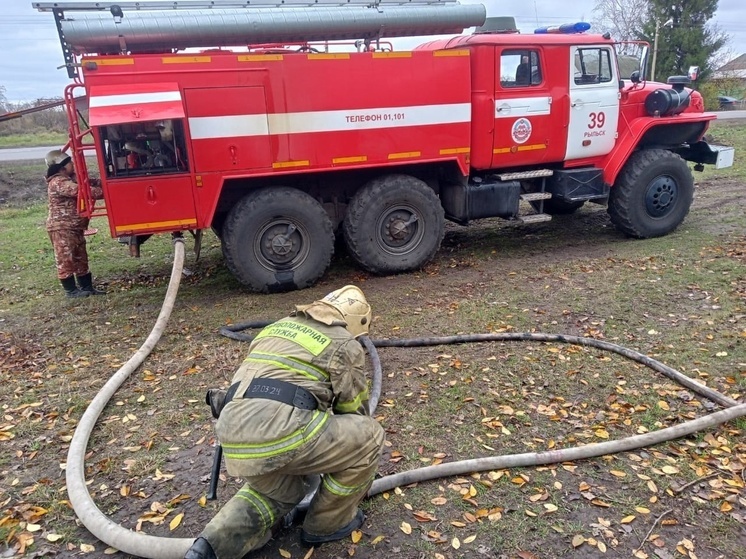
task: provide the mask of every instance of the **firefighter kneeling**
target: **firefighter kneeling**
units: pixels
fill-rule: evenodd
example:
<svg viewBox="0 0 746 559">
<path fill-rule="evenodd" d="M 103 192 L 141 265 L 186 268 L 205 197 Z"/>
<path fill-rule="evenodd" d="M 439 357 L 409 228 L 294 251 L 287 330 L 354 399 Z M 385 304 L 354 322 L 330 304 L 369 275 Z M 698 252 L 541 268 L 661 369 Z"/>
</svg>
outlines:
<svg viewBox="0 0 746 559">
<path fill-rule="evenodd" d="M 297 306 L 293 315 L 267 326 L 253 340 L 247 357 L 235 374 L 224 403 L 216 425 L 216 432 L 223 447 L 228 474 L 245 479 L 246 483 L 209 523 L 186 554 L 185 559 L 237 559 L 267 543 L 272 536 L 272 530 L 306 496 L 308 477 L 322 475 L 321 483 L 309 506 L 301 531 L 301 544 L 312 546 L 345 538 L 362 525 L 365 516 L 357 507 L 368 491 L 376 471 L 384 439 L 384 429 L 369 415 L 367 382 L 364 371 L 364 350 L 355 338 L 368 333 L 372 312 L 361 290 L 354 286 L 346 286 L 309 305 Z"/>
</svg>

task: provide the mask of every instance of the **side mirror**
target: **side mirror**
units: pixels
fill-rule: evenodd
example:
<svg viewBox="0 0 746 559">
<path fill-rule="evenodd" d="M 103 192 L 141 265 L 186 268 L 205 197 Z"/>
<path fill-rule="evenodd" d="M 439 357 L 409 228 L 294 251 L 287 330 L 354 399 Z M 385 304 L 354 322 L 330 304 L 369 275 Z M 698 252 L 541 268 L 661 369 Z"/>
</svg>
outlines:
<svg viewBox="0 0 746 559">
<path fill-rule="evenodd" d="M 688 70 L 688 76 L 691 81 L 696 81 L 699 71 L 699 67 L 697 66 L 690 66 Z"/>
<path fill-rule="evenodd" d="M 632 72 L 629 79 L 634 84 L 640 83 L 641 80 L 640 75 L 640 71 L 635 70 L 637 71 Z"/>
<path fill-rule="evenodd" d="M 620 79 L 619 82 L 619 88 L 620 90 L 624 89 L 625 85 L 625 81 Z"/>
</svg>

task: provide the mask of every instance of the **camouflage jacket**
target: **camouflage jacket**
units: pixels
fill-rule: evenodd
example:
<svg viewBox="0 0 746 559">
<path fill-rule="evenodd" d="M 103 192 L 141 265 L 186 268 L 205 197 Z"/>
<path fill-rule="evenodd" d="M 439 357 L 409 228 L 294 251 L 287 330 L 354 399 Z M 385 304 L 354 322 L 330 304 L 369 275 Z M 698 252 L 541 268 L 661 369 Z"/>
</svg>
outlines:
<svg viewBox="0 0 746 559">
<path fill-rule="evenodd" d="M 84 230 L 88 225 L 88 219 L 79 215 L 77 208 L 78 185 L 72 178 L 60 173 L 46 179 L 48 190 L 48 201 L 49 209 L 46 227 L 48 231 L 71 230 Z M 92 186 L 92 193 L 95 200 L 103 197 L 102 189 L 97 186 Z"/>
</svg>

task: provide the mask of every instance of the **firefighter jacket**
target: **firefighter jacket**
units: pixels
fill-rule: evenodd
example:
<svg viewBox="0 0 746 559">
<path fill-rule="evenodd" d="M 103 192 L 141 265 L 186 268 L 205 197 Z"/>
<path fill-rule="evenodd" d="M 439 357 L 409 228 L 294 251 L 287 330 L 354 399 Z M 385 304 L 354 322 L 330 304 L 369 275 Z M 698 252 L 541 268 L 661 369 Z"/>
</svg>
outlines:
<svg viewBox="0 0 746 559">
<path fill-rule="evenodd" d="M 47 231 L 74 230 L 84 230 L 88 225 L 89 220 L 79 215 L 77 205 L 78 185 L 72 178 L 62 173 L 58 173 L 47 179 L 49 212 L 46 224 Z M 103 195 L 102 189 L 97 186 L 92 186 L 92 194 L 95 199 L 101 199 Z"/>
<path fill-rule="evenodd" d="M 243 477 L 267 474 L 284 466 L 307 444 L 323 432 L 331 414 L 351 414 L 368 415 L 367 402 L 368 398 L 367 381 L 364 372 L 364 352 L 359 342 L 350 335 L 340 315 L 322 322 L 313 319 L 300 308 L 296 314 L 269 325 L 257 335 L 250 347 L 248 356 L 234 375 L 233 383 L 240 383 L 235 397 L 223 409 L 216 425 L 216 432 L 223 447 L 228 474 Z M 316 410 L 302 409 L 269 399 L 241 398 L 253 378 L 270 378 L 289 382 L 308 390 L 318 402 Z"/>
</svg>

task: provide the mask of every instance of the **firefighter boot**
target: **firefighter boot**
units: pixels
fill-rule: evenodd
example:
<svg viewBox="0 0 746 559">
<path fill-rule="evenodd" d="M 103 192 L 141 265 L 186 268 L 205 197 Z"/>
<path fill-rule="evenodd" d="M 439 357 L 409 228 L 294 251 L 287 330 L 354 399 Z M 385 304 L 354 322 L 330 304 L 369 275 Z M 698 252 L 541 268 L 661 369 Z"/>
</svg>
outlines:
<svg viewBox="0 0 746 559">
<path fill-rule="evenodd" d="M 92 281 L 92 274 L 90 273 L 77 277 L 80 287 L 80 291 L 88 293 L 90 295 L 103 295 L 107 292 L 98 289 L 93 286 Z"/>
<path fill-rule="evenodd" d="M 184 559 L 217 559 L 212 547 L 208 541 L 202 537 L 198 537 L 184 556 Z"/>
<path fill-rule="evenodd" d="M 77 288 L 74 275 L 69 277 L 60 280 L 60 281 L 64 289 L 67 298 L 80 298 L 88 296 L 92 294 Z"/>
<path fill-rule="evenodd" d="M 350 535 L 354 531 L 358 529 L 363 524 L 365 517 L 363 511 L 358 509 L 354 518 L 347 524 L 331 534 L 323 535 L 316 535 L 308 533 L 302 528 L 300 538 L 303 545 L 307 547 L 317 546 L 317 545 L 343 539 Z"/>
</svg>

